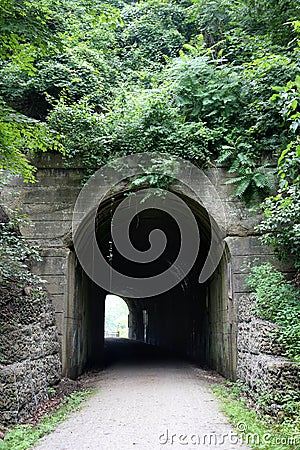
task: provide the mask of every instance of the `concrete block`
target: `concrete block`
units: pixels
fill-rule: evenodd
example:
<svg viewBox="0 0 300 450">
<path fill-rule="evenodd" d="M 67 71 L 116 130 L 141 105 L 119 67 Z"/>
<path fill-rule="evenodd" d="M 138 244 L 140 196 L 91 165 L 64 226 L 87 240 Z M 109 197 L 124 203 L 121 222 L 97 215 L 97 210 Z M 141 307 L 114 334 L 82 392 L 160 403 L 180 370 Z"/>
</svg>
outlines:
<svg viewBox="0 0 300 450">
<path fill-rule="evenodd" d="M 65 311 L 65 306 L 66 299 L 64 294 L 51 294 L 50 297 L 52 304 L 56 313 L 61 313 Z"/>
<path fill-rule="evenodd" d="M 266 254 L 268 255 L 270 254 L 270 250 L 267 246 L 263 246 L 259 240 L 259 236 L 245 236 L 241 237 L 237 236 L 228 236 L 225 240 L 229 248 L 231 255 L 238 256 L 262 255 Z"/>
<path fill-rule="evenodd" d="M 66 257 L 56 256 L 49 256 L 45 257 L 45 255 L 42 260 L 43 261 L 38 261 L 34 263 L 33 269 L 34 273 L 46 275 L 61 275 L 66 273 L 67 267 L 67 259 Z"/>
<path fill-rule="evenodd" d="M 50 295 L 53 294 L 65 294 L 67 287 L 67 280 L 65 276 L 61 275 L 56 275 L 58 276 L 52 275 L 43 275 L 42 278 L 46 281 L 45 286 L 46 290 L 48 291 Z"/>
<path fill-rule="evenodd" d="M 251 290 L 247 285 L 247 274 L 241 273 L 236 273 L 232 275 L 233 289 L 234 293 L 247 293 L 251 292 Z"/>
<path fill-rule="evenodd" d="M 63 220 L 65 221 L 48 221 L 38 221 L 32 222 L 27 225 L 21 227 L 21 233 L 25 236 L 29 238 L 33 237 L 35 239 L 42 239 L 46 238 L 46 239 L 64 236 L 66 234 L 71 230 L 72 225 L 71 221 Z"/>
<path fill-rule="evenodd" d="M 57 328 L 58 335 L 63 335 L 64 333 L 64 319 L 65 315 L 64 312 L 56 312 L 55 310 L 55 321 Z"/>
<path fill-rule="evenodd" d="M 41 203 L 45 202 L 49 203 L 64 202 L 68 202 L 75 201 L 81 189 L 81 186 L 76 187 L 72 186 L 69 187 L 65 186 L 58 186 L 60 185 L 54 187 L 42 186 L 27 189 L 23 191 L 24 198 L 24 202 L 29 203 Z"/>
</svg>

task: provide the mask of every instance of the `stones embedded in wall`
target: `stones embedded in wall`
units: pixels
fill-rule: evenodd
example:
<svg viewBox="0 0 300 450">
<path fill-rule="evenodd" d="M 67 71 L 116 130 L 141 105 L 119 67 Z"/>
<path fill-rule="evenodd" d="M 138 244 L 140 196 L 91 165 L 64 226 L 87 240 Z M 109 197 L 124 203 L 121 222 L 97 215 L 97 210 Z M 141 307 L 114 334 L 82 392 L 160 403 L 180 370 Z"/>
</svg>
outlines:
<svg viewBox="0 0 300 450">
<path fill-rule="evenodd" d="M 29 295 L 25 295 L 21 288 L 11 286 L 10 289 L 1 289 L 0 294 L 1 311 L 0 316 L 0 351 L 1 355 L 0 364 L 0 421 L 5 424 L 22 422 L 31 416 L 36 412 L 38 405 L 49 398 L 49 388 L 60 381 L 61 373 L 60 348 L 56 328 L 53 307 L 44 290 L 30 289 Z"/>
<path fill-rule="evenodd" d="M 255 400 L 263 399 L 265 409 L 270 413 L 277 414 L 281 409 L 286 394 L 293 392 L 294 399 L 300 400 L 300 365 L 287 359 L 283 356 L 284 352 L 274 337 L 274 332 L 277 326 L 267 321 L 258 318 L 255 312 L 256 301 L 254 295 L 245 295 L 239 298 L 238 317 L 237 356 L 238 361 L 237 370 L 237 377 L 249 386 L 251 394 Z"/>
</svg>

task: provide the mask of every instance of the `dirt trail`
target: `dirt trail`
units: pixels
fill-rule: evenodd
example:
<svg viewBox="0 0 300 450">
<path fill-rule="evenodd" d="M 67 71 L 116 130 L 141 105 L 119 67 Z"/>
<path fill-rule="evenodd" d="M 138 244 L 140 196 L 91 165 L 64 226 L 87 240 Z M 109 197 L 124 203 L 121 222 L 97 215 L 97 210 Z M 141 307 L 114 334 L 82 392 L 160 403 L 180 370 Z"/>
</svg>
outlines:
<svg viewBox="0 0 300 450">
<path fill-rule="evenodd" d="M 211 373 L 194 367 L 188 363 L 174 359 L 145 344 L 119 339 L 108 342 L 109 352 L 108 367 L 103 371 L 95 375 L 94 381 L 99 388 L 98 392 L 85 403 L 81 411 L 74 413 L 51 434 L 42 439 L 36 450 L 99 450 L 188 449 L 205 449 L 246 450 L 247 447 L 236 443 L 237 435 L 221 412 L 217 401 L 210 391 L 210 384 L 216 381 Z"/>
</svg>

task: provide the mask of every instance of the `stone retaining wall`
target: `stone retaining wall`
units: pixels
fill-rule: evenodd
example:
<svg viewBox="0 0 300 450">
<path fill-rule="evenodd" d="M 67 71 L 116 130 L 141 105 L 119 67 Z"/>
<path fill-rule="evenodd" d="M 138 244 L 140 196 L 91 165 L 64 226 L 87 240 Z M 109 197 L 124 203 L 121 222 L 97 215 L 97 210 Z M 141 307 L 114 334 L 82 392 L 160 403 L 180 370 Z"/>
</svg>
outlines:
<svg viewBox="0 0 300 450">
<path fill-rule="evenodd" d="M 239 300 L 239 320 L 237 342 L 237 353 L 238 360 L 237 373 L 237 377 L 248 385 L 254 398 L 258 401 L 263 400 L 263 405 L 268 412 L 274 414 L 278 414 L 287 395 L 291 396 L 295 400 L 300 400 L 300 365 L 289 360 L 283 356 L 283 350 L 272 334 L 276 327 L 275 325 L 267 321 L 258 318 L 255 312 L 256 301 L 254 295 L 244 295 Z"/>
<path fill-rule="evenodd" d="M 0 326 L 1 330 L 0 341 L 0 421 L 5 424 L 22 422 L 34 414 L 39 404 L 48 399 L 48 389 L 59 381 L 61 377 L 60 351 L 53 307 L 46 294 L 43 290 L 33 291 L 27 296 L 21 289 L 14 289 L 1 290 L 0 301 L 1 310 L 0 315 Z"/>
</svg>

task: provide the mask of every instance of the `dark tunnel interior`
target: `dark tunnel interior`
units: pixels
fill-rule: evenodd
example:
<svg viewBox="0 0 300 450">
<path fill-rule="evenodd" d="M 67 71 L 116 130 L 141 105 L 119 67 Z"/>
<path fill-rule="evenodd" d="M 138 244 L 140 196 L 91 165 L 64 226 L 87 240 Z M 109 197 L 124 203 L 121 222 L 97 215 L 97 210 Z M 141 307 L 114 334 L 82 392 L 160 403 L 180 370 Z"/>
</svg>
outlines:
<svg viewBox="0 0 300 450">
<path fill-rule="evenodd" d="M 203 285 L 198 282 L 199 274 L 206 259 L 210 244 L 211 232 L 209 217 L 203 207 L 193 200 L 182 195 L 183 199 L 192 211 L 196 219 L 200 235 L 200 248 L 195 264 L 188 274 L 173 288 L 158 295 L 146 298 L 137 298 L 123 297 L 129 308 L 129 339 L 158 347 L 166 355 L 172 353 L 180 358 L 187 358 L 199 365 L 214 369 L 228 378 L 233 378 L 235 370 L 235 331 L 233 327 L 232 309 L 229 283 L 230 256 L 226 248 L 217 269 Z M 96 224 L 98 244 L 102 254 L 107 256 L 115 269 L 130 276 L 141 277 L 151 277 L 171 267 L 180 248 L 180 234 L 175 220 L 162 210 L 148 209 L 137 214 L 130 226 L 130 240 L 135 247 L 142 251 L 147 249 L 149 245 L 148 236 L 151 231 L 158 228 L 164 232 L 167 238 L 167 245 L 162 255 L 153 262 L 142 264 L 126 260 L 112 244 L 111 230 L 111 220 L 114 210 L 124 197 L 124 192 L 112 200 L 108 199 L 99 209 Z M 105 296 L 111 292 L 106 292 L 89 279 L 83 271 L 74 253 L 69 263 L 73 300 L 70 304 L 79 311 L 77 330 L 70 330 L 76 340 L 67 363 L 71 376 L 75 378 L 85 370 L 92 367 L 103 367 L 107 358 L 104 353 L 104 334 Z"/>
</svg>

